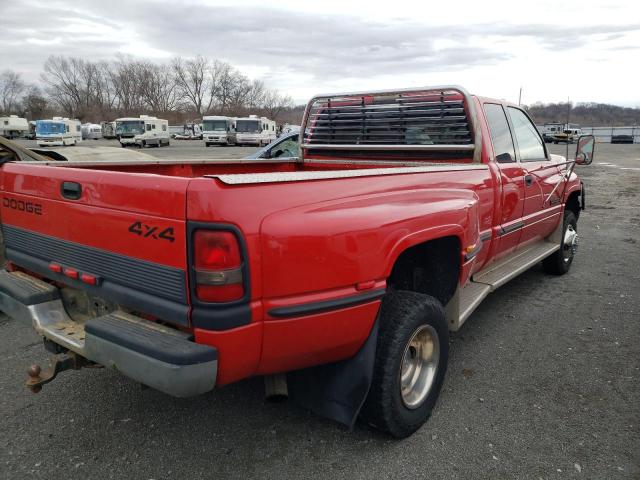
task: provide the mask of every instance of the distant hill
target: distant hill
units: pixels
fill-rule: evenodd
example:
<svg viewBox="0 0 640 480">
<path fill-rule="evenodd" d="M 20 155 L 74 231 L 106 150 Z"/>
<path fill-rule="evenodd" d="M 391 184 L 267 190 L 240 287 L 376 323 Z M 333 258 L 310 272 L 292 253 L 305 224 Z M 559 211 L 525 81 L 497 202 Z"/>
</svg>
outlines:
<svg viewBox="0 0 640 480">
<path fill-rule="evenodd" d="M 572 106 L 570 113 L 570 122 L 579 124 L 582 126 L 627 126 L 640 125 L 640 108 L 632 108 L 606 104 L 594 103 L 579 103 Z M 548 122 L 566 122 L 567 118 L 567 103 L 553 103 L 547 104 L 537 103 L 527 107 L 527 111 L 538 126 Z"/>
</svg>

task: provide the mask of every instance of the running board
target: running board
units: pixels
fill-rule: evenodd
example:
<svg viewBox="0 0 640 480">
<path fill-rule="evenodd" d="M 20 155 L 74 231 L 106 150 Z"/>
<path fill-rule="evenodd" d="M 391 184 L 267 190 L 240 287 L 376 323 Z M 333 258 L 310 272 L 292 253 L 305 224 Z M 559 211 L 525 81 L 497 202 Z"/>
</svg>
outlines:
<svg viewBox="0 0 640 480">
<path fill-rule="evenodd" d="M 446 311 L 450 330 L 456 331 L 460 328 L 487 295 L 550 255 L 559 249 L 559 245 L 545 241 L 525 248 L 473 275 L 472 279 L 462 288 L 457 291 L 454 297 L 447 306 Z"/>
<path fill-rule="evenodd" d="M 537 263 L 550 255 L 560 248 L 559 244 L 544 241 L 525 248 L 477 273 L 473 275 L 472 280 L 474 282 L 486 284 L 491 286 L 491 291 L 493 291 L 528 269 Z"/>
</svg>

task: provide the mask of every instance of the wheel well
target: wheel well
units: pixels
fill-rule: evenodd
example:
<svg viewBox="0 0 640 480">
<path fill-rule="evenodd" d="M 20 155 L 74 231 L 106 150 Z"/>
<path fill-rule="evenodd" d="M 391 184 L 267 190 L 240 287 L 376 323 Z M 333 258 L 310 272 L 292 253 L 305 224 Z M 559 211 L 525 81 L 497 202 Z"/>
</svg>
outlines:
<svg viewBox="0 0 640 480">
<path fill-rule="evenodd" d="M 580 198 L 581 192 L 579 191 L 572 192 L 567 200 L 565 208 L 572 211 L 575 215 L 577 220 L 581 212 Z"/>
<path fill-rule="evenodd" d="M 388 281 L 389 287 L 398 290 L 407 290 L 427 294 L 432 296 L 440 301 L 445 306 L 455 293 L 460 273 L 460 254 L 461 248 L 459 239 L 455 237 L 444 237 L 419 244 L 407 249 L 399 256 L 394 265 Z"/>
</svg>

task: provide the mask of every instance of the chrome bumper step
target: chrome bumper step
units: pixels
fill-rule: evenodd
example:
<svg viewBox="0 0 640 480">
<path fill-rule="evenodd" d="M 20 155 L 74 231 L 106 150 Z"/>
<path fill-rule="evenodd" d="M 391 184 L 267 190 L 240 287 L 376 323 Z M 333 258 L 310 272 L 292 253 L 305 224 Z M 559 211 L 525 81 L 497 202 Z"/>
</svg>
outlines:
<svg viewBox="0 0 640 480">
<path fill-rule="evenodd" d="M 0 271 L 0 310 L 17 320 L 30 324 L 39 334 L 55 343 L 99 364 L 117 369 L 125 375 L 151 387 L 177 397 L 187 397 L 204 393 L 214 388 L 216 380 L 218 353 L 214 347 L 193 343 L 187 334 L 124 312 L 118 311 L 89 320 L 85 323 L 76 322 L 68 315 L 60 298 L 59 290 L 50 284 L 20 272 Z"/>
</svg>

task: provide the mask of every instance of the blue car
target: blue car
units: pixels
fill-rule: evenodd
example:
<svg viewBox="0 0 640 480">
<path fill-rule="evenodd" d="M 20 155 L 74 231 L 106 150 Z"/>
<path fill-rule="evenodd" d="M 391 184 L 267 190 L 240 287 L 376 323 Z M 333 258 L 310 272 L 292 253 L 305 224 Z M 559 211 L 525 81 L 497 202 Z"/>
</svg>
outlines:
<svg viewBox="0 0 640 480">
<path fill-rule="evenodd" d="M 299 132 L 293 132 L 284 134 L 261 149 L 248 156 L 244 157 L 246 159 L 273 159 L 277 158 L 281 159 L 286 158 L 294 158 L 299 156 Z"/>
</svg>

